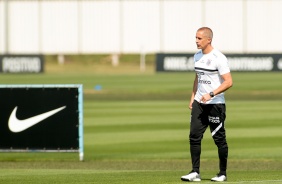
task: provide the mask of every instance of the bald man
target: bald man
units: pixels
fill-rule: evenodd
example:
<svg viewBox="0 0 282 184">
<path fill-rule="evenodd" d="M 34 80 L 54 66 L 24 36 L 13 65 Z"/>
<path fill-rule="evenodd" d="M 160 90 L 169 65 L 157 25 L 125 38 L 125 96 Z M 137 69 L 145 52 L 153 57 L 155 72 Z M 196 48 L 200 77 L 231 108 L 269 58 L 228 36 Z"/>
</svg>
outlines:
<svg viewBox="0 0 282 184">
<path fill-rule="evenodd" d="M 224 124 L 226 116 L 226 110 L 224 92 L 233 85 L 232 78 L 228 64 L 227 57 L 212 46 L 213 32 L 209 27 L 200 27 L 196 33 L 196 42 L 197 48 L 201 50 L 194 55 L 194 66 L 196 74 L 193 85 L 193 89 L 189 105 L 189 109 L 191 109 L 191 117 L 189 141 L 190 141 L 190 150 L 192 165 L 192 171 L 188 174 L 181 177 L 181 180 L 186 181 L 201 181 L 200 172 L 201 143 L 205 130 L 209 127 L 214 141 L 218 149 L 219 165 L 219 171 L 217 175 L 210 180 L 213 181 L 227 181 L 227 174 L 226 172 L 227 168 L 228 148 Z"/>
</svg>

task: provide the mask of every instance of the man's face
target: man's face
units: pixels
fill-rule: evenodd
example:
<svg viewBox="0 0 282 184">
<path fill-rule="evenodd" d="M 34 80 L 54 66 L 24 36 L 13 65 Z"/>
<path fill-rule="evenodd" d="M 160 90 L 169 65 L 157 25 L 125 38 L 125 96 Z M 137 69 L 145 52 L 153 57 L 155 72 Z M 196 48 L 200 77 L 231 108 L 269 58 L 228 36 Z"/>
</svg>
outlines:
<svg viewBox="0 0 282 184">
<path fill-rule="evenodd" d="M 206 36 L 204 31 L 200 31 L 202 30 L 198 31 L 197 30 L 196 37 L 196 44 L 198 49 L 206 50 L 204 49 L 211 43 L 211 39 Z"/>
</svg>

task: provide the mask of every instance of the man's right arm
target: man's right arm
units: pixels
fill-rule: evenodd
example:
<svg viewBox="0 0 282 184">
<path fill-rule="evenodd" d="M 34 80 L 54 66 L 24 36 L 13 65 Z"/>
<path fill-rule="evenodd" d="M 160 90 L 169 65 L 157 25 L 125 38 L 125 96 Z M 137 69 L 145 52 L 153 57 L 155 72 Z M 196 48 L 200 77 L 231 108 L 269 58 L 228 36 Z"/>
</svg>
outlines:
<svg viewBox="0 0 282 184">
<path fill-rule="evenodd" d="M 194 99 L 197 89 L 198 83 L 198 77 L 196 73 L 193 85 L 193 89 L 190 101 L 189 105 L 189 109 L 192 109 L 192 106 Z"/>
</svg>

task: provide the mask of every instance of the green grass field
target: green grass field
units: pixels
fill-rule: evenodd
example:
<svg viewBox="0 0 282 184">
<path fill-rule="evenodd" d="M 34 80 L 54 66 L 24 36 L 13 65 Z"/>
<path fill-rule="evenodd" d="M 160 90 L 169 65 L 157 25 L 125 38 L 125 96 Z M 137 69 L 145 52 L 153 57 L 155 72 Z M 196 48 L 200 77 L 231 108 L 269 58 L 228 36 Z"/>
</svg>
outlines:
<svg viewBox="0 0 282 184">
<path fill-rule="evenodd" d="M 194 73 L 155 73 L 153 64 L 149 62 L 147 72 L 139 72 L 137 64 L 122 64 L 115 68 L 102 63 L 100 69 L 98 64 L 82 64 L 68 63 L 62 66 L 55 63 L 47 63 L 45 74 L 2 74 L 0 78 L 0 84 L 74 84 L 78 83 L 84 85 L 84 130 L 85 162 L 79 162 L 78 153 L 0 153 L 0 183 L 115 183 L 119 184 L 134 183 L 167 183 L 171 184 L 184 183 L 179 178 L 191 170 L 188 136 L 189 128 L 190 111 L 188 107 Z M 282 183 L 282 132 L 282 105 L 282 73 L 243 73 L 237 72 L 233 74 L 234 86 L 226 93 L 227 103 L 227 116 L 226 125 L 229 147 L 228 179 L 228 183 Z M 201 166 L 202 183 L 211 183 L 210 180 L 218 171 L 217 151 L 208 129 L 203 140 Z M 102 90 L 98 91 L 94 90 L 95 85 L 102 85 Z"/>
</svg>

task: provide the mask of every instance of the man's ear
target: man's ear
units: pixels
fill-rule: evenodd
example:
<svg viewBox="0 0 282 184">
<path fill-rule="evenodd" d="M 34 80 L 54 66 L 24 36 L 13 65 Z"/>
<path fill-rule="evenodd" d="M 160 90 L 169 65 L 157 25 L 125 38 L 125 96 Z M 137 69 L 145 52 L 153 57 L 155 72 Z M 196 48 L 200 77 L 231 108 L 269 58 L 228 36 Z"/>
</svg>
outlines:
<svg viewBox="0 0 282 184">
<path fill-rule="evenodd" d="M 208 38 L 209 43 L 213 42 L 212 41 L 212 39 Z"/>
</svg>

